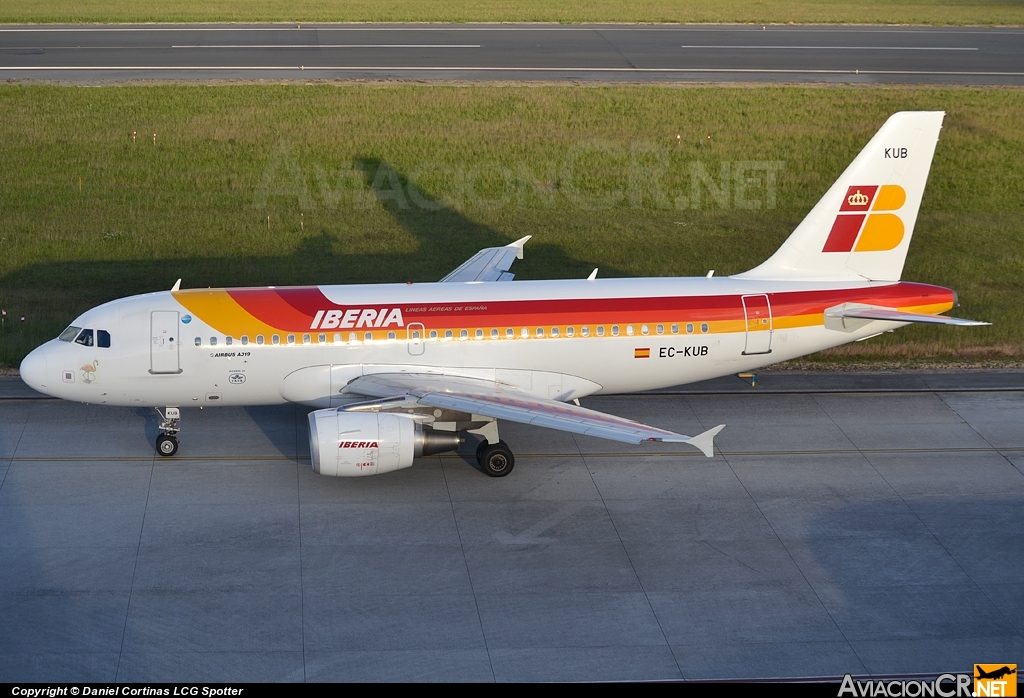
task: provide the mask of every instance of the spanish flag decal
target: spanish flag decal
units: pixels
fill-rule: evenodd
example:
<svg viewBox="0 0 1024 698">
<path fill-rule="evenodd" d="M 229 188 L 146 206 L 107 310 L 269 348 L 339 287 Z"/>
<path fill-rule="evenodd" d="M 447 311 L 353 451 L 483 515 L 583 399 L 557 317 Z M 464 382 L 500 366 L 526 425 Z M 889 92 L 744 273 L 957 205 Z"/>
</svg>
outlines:
<svg viewBox="0 0 1024 698">
<path fill-rule="evenodd" d="M 634 353 L 634 358 L 639 359 L 644 358 L 642 359 L 650 358 L 650 348 L 635 348 Z"/>
</svg>

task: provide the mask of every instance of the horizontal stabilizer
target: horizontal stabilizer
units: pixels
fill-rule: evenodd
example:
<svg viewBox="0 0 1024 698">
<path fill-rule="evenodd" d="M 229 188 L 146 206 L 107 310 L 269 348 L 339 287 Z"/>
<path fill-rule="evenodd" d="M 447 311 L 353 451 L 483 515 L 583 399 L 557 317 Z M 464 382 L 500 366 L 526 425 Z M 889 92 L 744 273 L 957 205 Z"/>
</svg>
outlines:
<svg viewBox="0 0 1024 698">
<path fill-rule="evenodd" d="M 830 318 L 850 318 L 866 320 L 878 320 L 895 322 L 922 323 L 963 326 L 986 326 L 992 324 L 987 322 L 937 315 L 907 312 L 889 308 L 847 304 L 825 309 L 825 317 Z"/>
</svg>

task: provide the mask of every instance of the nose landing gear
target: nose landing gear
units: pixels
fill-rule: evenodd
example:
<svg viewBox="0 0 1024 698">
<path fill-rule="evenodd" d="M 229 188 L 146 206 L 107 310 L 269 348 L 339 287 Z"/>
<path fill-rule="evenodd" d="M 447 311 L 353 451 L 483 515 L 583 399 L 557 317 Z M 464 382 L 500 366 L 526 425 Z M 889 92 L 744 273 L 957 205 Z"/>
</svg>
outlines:
<svg viewBox="0 0 1024 698">
<path fill-rule="evenodd" d="M 156 449 L 159 455 L 166 457 L 174 456 L 178 449 L 178 442 L 176 435 L 180 430 L 180 409 L 176 407 L 167 407 L 163 413 L 160 412 L 159 408 L 155 408 L 161 419 L 159 427 L 163 432 L 156 438 Z"/>
</svg>

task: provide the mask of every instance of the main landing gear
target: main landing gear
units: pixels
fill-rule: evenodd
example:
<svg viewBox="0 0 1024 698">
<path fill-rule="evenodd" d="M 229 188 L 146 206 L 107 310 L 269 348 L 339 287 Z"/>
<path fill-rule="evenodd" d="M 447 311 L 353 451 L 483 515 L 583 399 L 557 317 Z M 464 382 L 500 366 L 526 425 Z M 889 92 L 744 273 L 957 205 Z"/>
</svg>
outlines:
<svg viewBox="0 0 1024 698">
<path fill-rule="evenodd" d="M 166 457 L 174 456 L 178 449 L 178 442 L 176 435 L 180 430 L 180 409 L 176 407 L 167 407 L 163 413 L 160 412 L 159 408 L 155 408 L 161 419 L 159 427 L 163 432 L 156 438 L 156 449 L 159 455 Z"/>
<path fill-rule="evenodd" d="M 493 444 L 483 440 L 477 448 L 476 455 L 479 464 L 487 476 L 496 477 L 505 477 L 513 470 L 515 462 L 513 453 L 505 442 L 500 440 Z"/>
</svg>

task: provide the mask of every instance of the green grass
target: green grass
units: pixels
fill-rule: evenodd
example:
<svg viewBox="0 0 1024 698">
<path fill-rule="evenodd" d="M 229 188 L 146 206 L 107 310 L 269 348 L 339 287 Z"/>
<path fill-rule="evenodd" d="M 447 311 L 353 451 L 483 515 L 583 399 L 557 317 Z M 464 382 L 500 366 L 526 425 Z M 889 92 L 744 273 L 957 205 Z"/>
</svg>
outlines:
<svg viewBox="0 0 1024 698">
<path fill-rule="evenodd" d="M 1024 5 L 1018 0 L 864 0 L 854 3 L 838 3 L 831 0 L 724 0 L 712 3 L 695 0 L 594 0 L 584 3 L 567 0 L 405 0 L 386 2 L 375 0 L 253 0 L 137 0 L 128 4 L 122 0 L 0 0 L 0 22 L 209 22 L 213 21 L 324 22 L 675 22 L 805 23 L 1003 25 L 1024 25 Z"/>
<path fill-rule="evenodd" d="M 169 287 L 181 276 L 185 287 L 437 280 L 478 249 L 533 234 L 524 259 L 514 269 L 520 279 L 582 277 L 598 266 L 603 276 L 730 274 L 752 267 L 772 253 L 890 114 L 901 109 L 943 109 L 948 112 L 903 278 L 956 288 L 963 305 L 956 314 L 994 322 L 991 328 L 912 327 L 832 355 L 855 361 L 918 355 L 959 361 L 1024 356 L 1024 93 L 1016 89 L 720 87 L 709 88 L 349 85 L 85 87 L 0 85 L 0 304 L 11 313 L 0 337 L 0 363 L 14 366 L 31 347 L 53 336 L 81 311 L 110 299 Z M 773 209 L 763 188 L 750 192 L 760 209 L 724 208 L 705 194 L 694 208 L 691 175 L 695 163 L 720 184 L 721 166 L 743 161 L 782 162 Z M 9 322 L 25 312 L 27 323 Z M 418 186 L 410 200 L 409 179 Z"/>
</svg>

